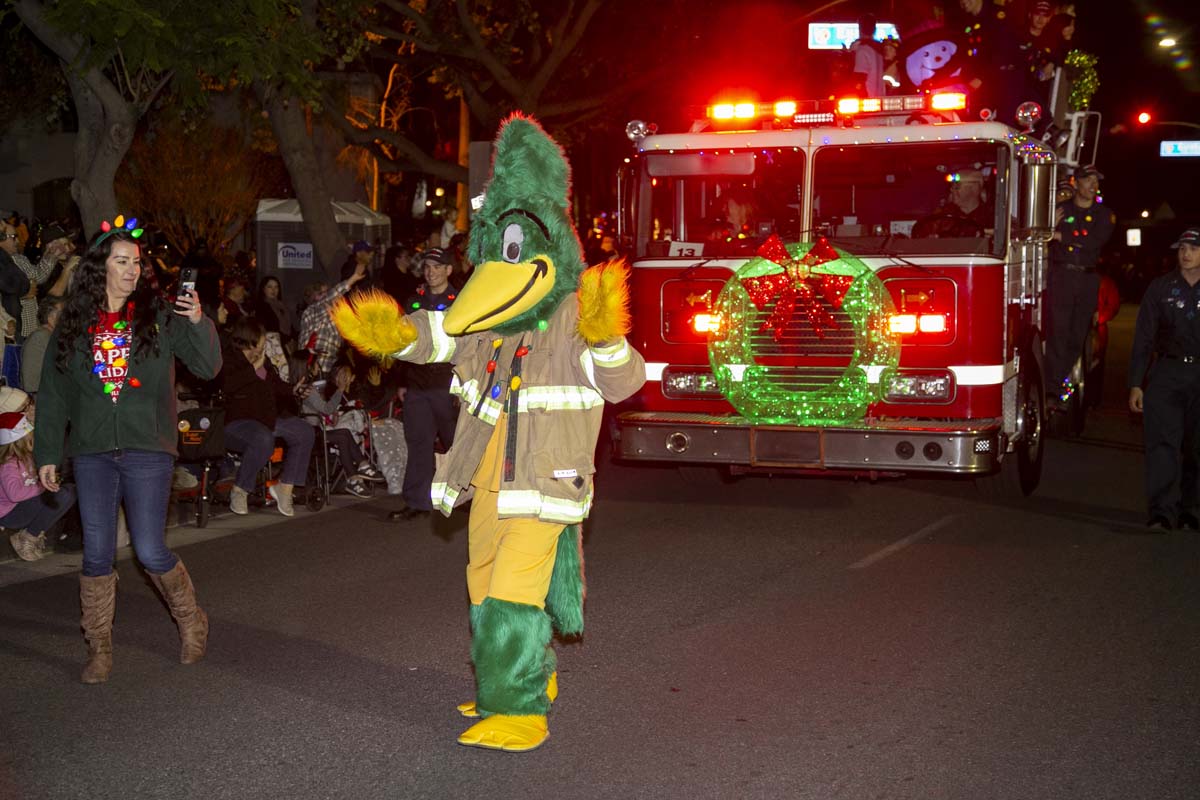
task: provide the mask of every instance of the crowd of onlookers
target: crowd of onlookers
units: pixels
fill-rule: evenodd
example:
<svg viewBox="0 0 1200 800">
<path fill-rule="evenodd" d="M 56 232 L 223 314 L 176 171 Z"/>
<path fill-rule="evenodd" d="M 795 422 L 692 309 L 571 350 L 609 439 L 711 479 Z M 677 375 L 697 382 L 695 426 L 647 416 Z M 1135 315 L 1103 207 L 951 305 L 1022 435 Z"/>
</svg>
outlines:
<svg viewBox="0 0 1200 800">
<path fill-rule="evenodd" d="M 403 476 L 383 475 L 378 466 L 380 446 L 403 448 L 403 439 L 393 436 L 371 441 L 379 419 L 397 416 L 406 381 L 406 368 L 401 362 L 385 367 L 345 346 L 327 314 L 335 299 L 363 288 L 377 288 L 406 305 L 421 291 L 425 263 L 454 265 L 449 271 L 455 292 L 470 275 L 465 234 L 451 236 L 445 248 L 392 245 L 385 250 L 362 240 L 351 245 L 338 283 L 312 282 L 294 307 L 285 300 L 283 285 L 277 275 L 260 275 L 254 252 L 239 252 L 225 264 L 201 245 L 175 263 L 154 248 L 143 248 L 142 279 L 168 299 L 175 297 L 183 270 L 193 268 L 204 313 L 216 323 L 222 344 L 223 370 L 216 379 L 204 381 L 191 376 L 180 364 L 176 374 L 180 409 L 199 406 L 221 409 L 223 444 L 231 456 L 218 465 L 220 496 L 227 487 L 230 510 L 245 515 L 257 503 L 269 504 L 290 517 L 296 505 L 293 489 L 307 484 L 315 447 L 327 446 L 330 460 L 341 467 L 339 490 L 362 497 L 373 495 L 373 484 L 388 483 L 389 492 L 397 493 Z M 5 413 L 17 412 L 32 421 L 43 360 L 82 248 L 65 224 L 30 225 L 14 216 L 0 221 L 0 319 L 5 331 L 3 386 L 0 390 L 0 462 L 6 453 Z M 77 550 L 80 545 L 78 515 L 59 522 L 49 538 L 33 536 L 12 544 L 22 558 L 39 558 L 53 548 Z M 174 487 L 183 493 L 196 488 L 203 465 L 179 460 Z M 284 457 L 264 487 L 262 470 L 281 443 Z M 0 513 L 6 509 L 4 489 L 0 485 Z M 390 460 L 403 466 L 404 455 Z"/>
</svg>

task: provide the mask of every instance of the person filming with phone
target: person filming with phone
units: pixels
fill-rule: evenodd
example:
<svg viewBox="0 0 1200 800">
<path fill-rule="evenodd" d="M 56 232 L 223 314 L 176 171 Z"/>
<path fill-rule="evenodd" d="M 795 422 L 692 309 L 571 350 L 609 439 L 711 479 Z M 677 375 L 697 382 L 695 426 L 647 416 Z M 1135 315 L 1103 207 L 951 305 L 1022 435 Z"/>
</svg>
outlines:
<svg viewBox="0 0 1200 800">
<path fill-rule="evenodd" d="M 80 680 L 91 685 L 107 681 L 113 664 L 112 636 L 117 582 L 114 566 L 119 506 L 124 505 L 133 550 L 158 591 L 163 595 L 178 626 L 181 642 L 180 662 L 191 665 L 205 656 L 209 618 L 197 604 L 195 588 L 184 564 L 165 544 L 166 517 L 177 449 L 175 375 L 176 358 L 200 378 L 214 378 L 222 366 L 221 352 L 213 322 L 203 316 L 195 290 L 180 293 L 172 310 L 142 279 L 142 255 L 138 222 L 117 217 L 113 224 L 105 222 L 79 264 L 74 284 L 48 343 L 39 386 L 34 457 L 42 487 L 58 493 L 65 458 L 72 458 L 84 543 L 80 587 L 83 629 L 89 655 Z"/>
</svg>

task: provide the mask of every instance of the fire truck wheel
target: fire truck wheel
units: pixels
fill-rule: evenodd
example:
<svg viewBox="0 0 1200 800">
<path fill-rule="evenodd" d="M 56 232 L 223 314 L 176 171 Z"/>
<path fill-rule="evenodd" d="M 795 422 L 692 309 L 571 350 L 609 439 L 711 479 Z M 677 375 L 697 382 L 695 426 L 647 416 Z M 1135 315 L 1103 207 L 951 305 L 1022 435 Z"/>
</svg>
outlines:
<svg viewBox="0 0 1200 800">
<path fill-rule="evenodd" d="M 1016 442 L 1014 451 L 1005 456 L 998 471 L 977 479 L 976 484 L 982 493 L 991 497 L 1009 499 L 1032 495 L 1039 485 L 1043 465 L 1046 415 L 1045 398 L 1040 375 L 1037 369 L 1023 369 L 1018 409 L 1021 438 Z M 1022 361 L 1031 364 L 1035 363 L 1031 357 Z"/>
</svg>

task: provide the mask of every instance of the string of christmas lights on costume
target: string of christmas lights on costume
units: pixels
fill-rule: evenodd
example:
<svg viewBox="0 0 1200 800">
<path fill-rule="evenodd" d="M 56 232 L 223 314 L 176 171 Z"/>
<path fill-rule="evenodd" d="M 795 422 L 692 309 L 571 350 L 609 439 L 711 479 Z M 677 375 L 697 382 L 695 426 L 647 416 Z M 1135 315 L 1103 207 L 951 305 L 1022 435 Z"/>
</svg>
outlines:
<svg viewBox="0 0 1200 800">
<path fill-rule="evenodd" d="M 863 418 L 870 404 L 880 399 L 878 376 L 899 363 L 899 342 L 887 329 L 887 320 L 893 308 L 889 293 L 873 271 L 860 260 L 831 246 L 822 236 L 817 242 L 786 245 L 773 235 L 725 285 L 715 306 L 721 322 L 709 341 L 709 359 L 718 386 L 740 415 L 757 424 L 790 424 L 795 425 L 848 423 Z M 820 341 L 840 324 L 828 308 L 844 312 L 852 324 L 853 350 L 842 373 L 831 381 L 826 367 L 803 364 L 780 366 L 775 358 L 763 358 L 761 334 L 768 332 L 776 345 L 800 326 L 808 326 Z M 796 390 L 796 378 L 808 374 L 815 389 Z M 798 351 L 790 361 L 804 362 L 806 354 Z"/>
</svg>

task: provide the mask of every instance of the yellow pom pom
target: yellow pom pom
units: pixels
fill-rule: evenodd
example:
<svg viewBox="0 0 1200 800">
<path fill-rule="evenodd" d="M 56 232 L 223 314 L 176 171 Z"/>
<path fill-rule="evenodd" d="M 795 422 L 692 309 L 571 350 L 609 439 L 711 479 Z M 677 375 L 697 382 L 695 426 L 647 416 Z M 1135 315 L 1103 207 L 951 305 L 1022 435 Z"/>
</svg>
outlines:
<svg viewBox="0 0 1200 800">
<path fill-rule="evenodd" d="M 629 308 L 628 267 L 624 259 L 615 262 L 589 267 L 581 276 L 577 294 L 579 311 L 578 330 L 581 336 L 590 344 L 609 342 L 628 333 L 631 327 Z"/>
<path fill-rule="evenodd" d="M 339 298 L 330 309 L 330 317 L 344 339 L 361 352 L 378 359 L 387 360 L 410 345 L 417 337 L 416 328 L 404 316 L 399 306 L 391 296 L 379 290 L 366 290 L 348 298 Z"/>
</svg>

